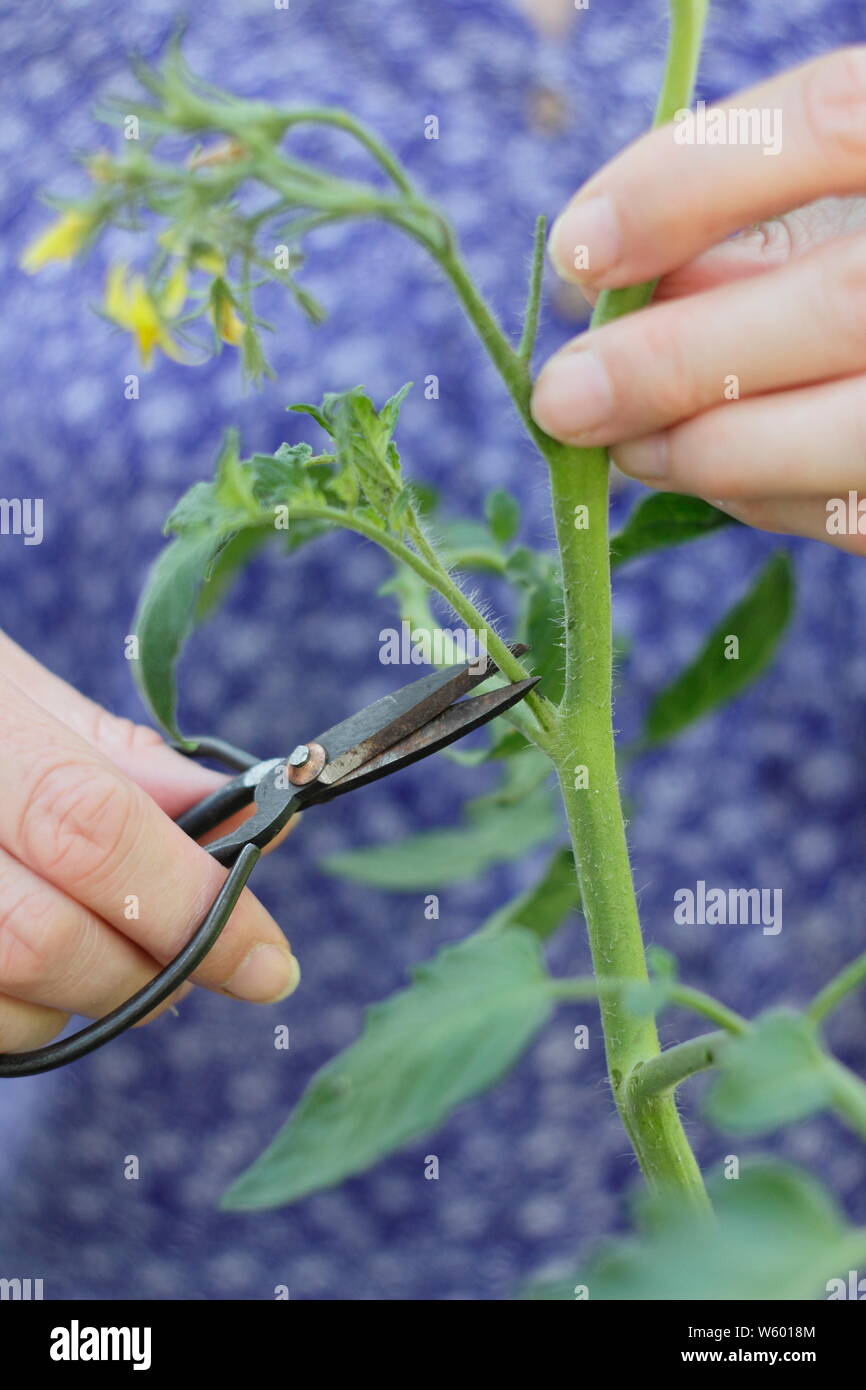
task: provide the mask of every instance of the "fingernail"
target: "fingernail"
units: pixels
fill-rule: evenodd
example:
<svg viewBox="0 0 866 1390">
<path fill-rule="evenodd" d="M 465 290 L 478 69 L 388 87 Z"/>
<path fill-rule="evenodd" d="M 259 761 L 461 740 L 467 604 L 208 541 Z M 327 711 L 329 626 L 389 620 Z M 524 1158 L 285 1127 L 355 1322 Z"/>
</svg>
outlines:
<svg viewBox="0 0 866 1390">
<path fill-rule="evenodd" d="M 615 265 L 621 254 L 622 240 L 618 217 L 614 204 L 608 196 L 596 196 L 570 205 L 554 222 L 548 242 L 548 255 L 558 274 L 565 279 L 595 282 Z"/>
<path fill-rule="evenodd" d="M 531 409 L 537 424 L 553 437 L 568 442 L 579 442 L 582 436 L 603 426 L 612 414 L 614 397 L 612 385 L 604 363 L 589 349 L 559 353 L 547 363 L 539 375 L 534 387 Z"/>
<path fill-rule="evenodd" d="M 252 949 L 224 987 L 226 992 L 246 1001 L 260 1003 L 273 1003 L 285 998 L 295 990 L 300 980 L 300 968 L 296 959 L 288 950 L 271 944 L 262 944 Z"/>
<path fill-rule="evenodd" d="M 622 471 L 639 481 L 656 482 L 665 478 L 668 471 L 668 439 L 666 433 L 659 432 L 625 444 L 618 445 L 612 453 L 613 460 Z"/>
</svg>

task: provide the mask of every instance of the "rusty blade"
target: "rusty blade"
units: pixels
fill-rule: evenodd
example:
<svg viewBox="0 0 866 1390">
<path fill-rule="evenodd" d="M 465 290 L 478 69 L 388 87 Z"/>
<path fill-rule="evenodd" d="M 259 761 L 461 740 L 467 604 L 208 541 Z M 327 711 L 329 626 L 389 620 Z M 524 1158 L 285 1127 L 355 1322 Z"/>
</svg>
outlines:
<svg viewBox="0 0 866 1390">
<path fill-rule="evenodd" d="M 377 754 L 362 765 L 351 770 L 337 783 L 324 784 L 322 778 L 300 791 L 298 801 L 303 805 L 317 804 L 377 780 L 444 748 L 518 703 L 538 682 L 539 678 L 529 678 L 484 694 L 460 701 L 428 721 L 426 725 Z"/>
<path fill-rule="evenodd" d="M 462 696 L 499 671 L 496 663 L 490 659 L 481 668 L 477 662 L 462 663 L 430 674 L 382 698 L 315 739 L 326 751 L 328 762 L 317 780 L 318 785 L 330 786 L 340 781 L 355 769 L 421 730 Z M 521 643 L 509 647 L 514 655 L 519 656 L 529 649 Z"/>
</svg>

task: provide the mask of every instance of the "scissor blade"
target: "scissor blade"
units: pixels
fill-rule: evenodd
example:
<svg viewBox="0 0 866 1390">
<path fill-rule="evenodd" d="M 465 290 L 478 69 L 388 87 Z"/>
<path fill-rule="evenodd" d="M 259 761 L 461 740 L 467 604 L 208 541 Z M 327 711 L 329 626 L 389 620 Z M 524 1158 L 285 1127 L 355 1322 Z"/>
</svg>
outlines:
<svg viewBox="0 0 866 1390">
<path fill-rule="evenodd" d="M 397 743 L 413 735 L 460 698 L 499 670 L 495 663 L 489 658 L 486 663 L 476 662 L 461 663 L 430 674 L 382 698 L 315 739 L 327 753 L 327 763 L 317 782 L 323 786 L 332 785 Z M 509 648 L 518 657 L 528 649 L 521 644 L 515 644 Z"/>
<path fill-rule="evenodd" d="M 538 684 L 539 678 L 529 678 L 481 695 L 460 701 L 433 718 L 423 727 L 378 754 L 359 767 L 352 770 L 336 784 L 323 785 L 321 778 L 303 790 L 300 799 L 306 804 L 317 804 L 381 778 L 440 750 L 501 714 L 524 698 L 528 691 Z"/>
</svg>

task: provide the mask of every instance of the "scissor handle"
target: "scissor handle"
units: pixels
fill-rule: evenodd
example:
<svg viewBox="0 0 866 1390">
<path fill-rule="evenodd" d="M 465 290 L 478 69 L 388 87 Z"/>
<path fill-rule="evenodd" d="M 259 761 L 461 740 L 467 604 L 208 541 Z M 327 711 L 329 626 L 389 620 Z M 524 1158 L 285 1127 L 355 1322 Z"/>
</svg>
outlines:
<svg viewBox="0 0 866 1390">
<path fill-rule="evenodd" d="M 211 907 L 192 936 L 175 957 L 156 977 L 117 1008 L 69 1037 L 33 1050 L 15 1053 L 0 1053 L 0 1078 L 22 1077 L 49 1071 L 76 1060 L 103 1045 L 140 1021 L 174 992 L 195 970 L 219 938 L 261 853 L 255 844 L 247 844 L 240 849 Z M 256 758 L 220 740 L 200 739 L 192 755 L 220 760 L 240 771 L 256 764 Z"/>
</svg>

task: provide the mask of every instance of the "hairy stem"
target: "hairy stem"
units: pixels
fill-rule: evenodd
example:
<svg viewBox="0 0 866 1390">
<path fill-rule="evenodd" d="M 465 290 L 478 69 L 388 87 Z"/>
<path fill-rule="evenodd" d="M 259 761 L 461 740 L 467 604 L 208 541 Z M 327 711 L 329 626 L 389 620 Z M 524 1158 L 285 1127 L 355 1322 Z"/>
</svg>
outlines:
<svg viewBox="0 0 866 1390">
<path fill-rule="evenodd" d="M 517 356 L 528 364 L 530 363 L 538 331 L 543 273 L 547 219 L 540 215 L 536 222 L 528 293 L 521 338 L 517 350 Z"/>
<path fill-rule="evenodd" d="M 546 441 L 541 446 L 549 464 L 555 522 L 562 558 L 565 594 L 566 682 L 554 754 L 571 833 L 595 969 L 600 981 L 615 977 L 645 981 L 647 971 L 618 787 L 611 713 L 612 685 L 611 596 L 608 545 L 608 457 L 604 449 L 579 450 Z M 601 1008 L 609 1072 L 618 1107 L 648 1183 L 655 1188 L 673 1188 L 696 1207 L 704 1208 L 707 1201 L 700 1173 L 680 1121 L 671 1091 L 648 1095 L 630 1086 L 632 1074 L 661 1053 L 655 1019 L 634 1016 L 620 994 L 602 995 Z M 674 0 L 667 68 L 655 122 L 664 122 L 690 101 L 698 52 L 704 1 Z M 604 294 L 593 318 L 596 325 L 649 299 L 653 286 Z"/>
<path fill-rule="evenodd" d="M 426 555 L 422 555 L 391 534 L 355 513 L 325 506 L 310 506 L 299 504 L 291 506 L 293 516 L 326 521 L 359 534 L 372 541 L 411 569 L 446 600 L 469 629 L 484 633 L 487 651 L 502 673 L 512 681 L 525 680 L 530 674 L 471 600 L 456 583 L 429 543 L 425 540 Z M 549 732 L 555 721 L 555 709 L 536 691 L 530 691 L 523 702 L 532 710 L 538 724 L 531 727 L 521 725 L 529 738 L 545 751 L 551 751 Z"/>
</svg>

